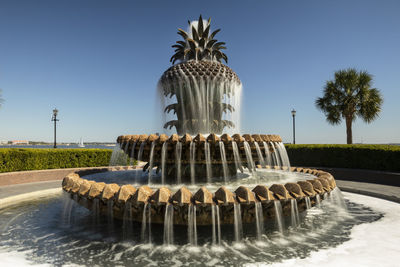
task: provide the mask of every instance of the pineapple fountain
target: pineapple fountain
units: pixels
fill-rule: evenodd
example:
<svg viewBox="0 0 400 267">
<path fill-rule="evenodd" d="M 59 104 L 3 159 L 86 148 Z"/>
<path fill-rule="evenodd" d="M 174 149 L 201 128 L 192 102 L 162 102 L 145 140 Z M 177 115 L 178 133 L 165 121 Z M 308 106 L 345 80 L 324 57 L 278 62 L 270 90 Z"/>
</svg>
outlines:
<svg viewBox="0 0 400 267">
<path fill-rule="evenodd" d="M 189 243 L 197 245 L 197 226 L 211 226 L 212 243 L 221 243 L 221 225 L 233 225 L 235 240 L 239 242 L 243 235 L 243 228 L 255 224 L 256 235 L 259 240 L 264 233 L 264 226 L 266 221 L 275 221 L 279 231 L 284 232 L 284 217 L 290 217 L 292 227 L 300 224 L 300 214 L 315 205 L 328 196 L 335 197 L 336 187 L 334 178 L 327 172 L 311 169 L 291 167 L 282 140 L 278 135 L 248 134 L 228 134 L 239 130 L 239 121 L 242 84 L 235 72 L 220 61 L 229 61 L 222 50 L 226 48 L 224 42 L 218 42 L 214 37 L 220 30 L 210 31 L 210 19 L 206 21 L 200 16 L 199 21 L 189 22 L 189 31 L 179 29 L 178 33 L 183 39 L 172 46 L 176 51 L 171 60 L 173 66 L 166 70 L 159 81 L 158 89 L 163 101 L 166 118 L 164 128 L 176 129 L 176 134 L 125 135 L 118 137 L 117 142 L 126 157 L 124 162 L 134 159 L 145 163 L 142 175 L 136 171 L 134 176 L 127 179 L 115 179 L 107 178 L 102 181 L 82 178 L 78 173 L 72 173 L 64 178 L 62 187 L 77 203 L 89 209 L 98 216 L 102 214 L 127 221 L 135 221 L 142 224 L 142 239 L 146 241 L 146 233 L 151 234 L 151 225 L 162 225 L 165 244 L 173 244 L 174 226 L 187 225 Z M 151 242 L 151 236 L 147 240 Z"/>
</svg>

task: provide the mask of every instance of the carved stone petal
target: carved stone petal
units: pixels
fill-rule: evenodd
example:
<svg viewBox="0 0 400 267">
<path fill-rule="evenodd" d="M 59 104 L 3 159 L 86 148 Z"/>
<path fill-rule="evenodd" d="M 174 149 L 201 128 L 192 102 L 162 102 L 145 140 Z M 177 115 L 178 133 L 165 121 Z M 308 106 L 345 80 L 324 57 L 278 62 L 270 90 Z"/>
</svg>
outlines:
<svg viewBox="0 0 400 267">
<path fill-rule="evenodd" d="M 298 181 L 297 183 L 301 188 L 304 194 L 308 196 L 314 196 L 316 193 L 313 188 L 313 186 L 310 182 L 306 181 Z"/>
<path fill-rule="evenodd" d="M 72 178 L 70 178 L 67 176 L 63 178 L 62 185 L 62 187 L 66 192 L 68 187 L 67 186 L 69 182 L 69 180 Z"/>
<path fill-rule="evenodd" d="M 138 141 L 139 137 L 139 135 L 131 135 L 130 140 L 129 138 L 129 142 L 133 144 L 134 143 Z"/>
<path fill-rule="evenodd" d="M 220 141 L 220 140 L 218 136 L 215 134 L 214 133 L 210 134 L 207 138 L 207 141 L 210 143 L 214 144 Z"/>
<path fill-rule="evenodd" d="M 185 187 L 181 187 L 171 198 L 171 199 L 173 203 L 182 204 L 187 204 L 187 205 L 191 204 L 192 193 Z"/>
<path fill-rule="evenodd" d="M 261 135 L 260 135 L 263 141 L 268 142 L 270 142 L 271 141 L 268 135 L 263 134 Z"/>
<path fill-rule="evenodd" d="M 148 136 L 147 141 L 149 143 L 150 143 L 157 140 L 159 137 L 157 135 L 153 134 L 152 134 Z"/>
<path fill-rule="evenodd" d="M 254 192 L 260 201 L 264 201 L 273 200 L 273 196 L 271 192 L 270 192 L 266 186 L 262 185 L 257 185 L 252 191 Z"/>
<path fill-rule="evenodd" d="M 89 181 L 84 179 L 81 185 L 80 186 L 79 192 L 77 193 L 81 196 L 85 196 L 88 193 L 90 189 L 92 184 L 96 182 L 92 181 Z"/>
<path fill-rule="evenodd" d="M 255 202 L 255 198 L 253 192 L 249 191 L 251 190 L 247 188 L 248 187 L 241 186 L 237 188 L 235 192 L 237 198 L 240 203 L 253 203 Z"/>
<path fill-rule="evenodd" d="M 117 196 L 118 202 L 123 203 L 127 202 L 134 194 L 136 192 L 136 188 L 131 185 L 125 185 L 121 186 Z"/>
<path fill-rule="evenodd" d="M 168 140 L 168 136 L 165 134 L 161 134 L 158 139 L 159 144 L 160 143 L 163 143 L 167 141 Z"/>
<path fill-rule="evenodd" d="M 139 187 L 134 194 L 132 198 L 133 202 L 138 203 L 147 203 L 147 202 L 149 198 L 153 193 L 152 189 L 146 185 Z"/>
<path fill-rule="evenodd" d="M 74 182 L 73 185 L 70 190 L 70 192 L 75 193 L 77 193 L 79 191 L 80 187 L 80 186 L 84 180 L 85 179 L 77 178 L 75 180 L 74 178 Z"/>
<path fill-rule="evenodd" d="M 103 190 L 102 197 L 101 197 L 103 201 L 106 201 L 112 199 L 118 192 L 120 188 L 119 185 L 115 184 L 106 184 L 106 185 Z"/>
<path fill-rule="evenodd" d="M 223 134 L 221 137 L 221 141 L 222 141 L 226 144 L 227 144 L 231 143 L 233 139 L 232 138 L 229 134 Z"/>
<path fill-rule="evenodd" d="M 252 137 L 256 142 L 262 142 L 263 141 L 260 135 L 258 134 L 253 134 Z"/>
<path fill-rule="evenodd" d="M 320 181 L 316 180 L 306 180 L 312 184 L 314 191 L 318 193 L 319 194 L 323 193 L 324 192 L 323 187 Z"/>
<path fill-rule="evenodd" d="M 254 138 L 249 134 L 244 134 L 243 137 L 245 140 L 245 141 L 250 142 L 254 142 Z"/>
<path fill-rule="evenodd" d="M 273 184 L 270 188 L 269 186 L 269 190 L 272 191 L 275 197 L 280 200 L 283 199 L 287 199 L 291 198 L 288 192 L 284 186 L 280 184 Z"/>
<path fill-rule="evenodd" d="M 192 138 L 190 134 L 186 133 L 180 140 L 180 142 L 184 143 L 182 144 L 187 144 L 191 142 L 192 140 Z"/>
<path fill-rule="evenodd" d="M 328 180 L 326 178 L 322 178 L 321 177 L 314 179 L 317 180 L 322 184 L 324 190 L 327 192 L 331 191 L 331 190 Z"/>
<path fill-rule="evenodd" d="M 194 139 L 195 142 L 200 144 L 205 143 L 206 139 L 202 134 L 198 134 Z"/>
<path fill-rule="evenodd" d="M 235 203 L 234 194 L 226 188 L 223 186 L 222 185 L 215 193 L 215 198 L 218 204 L 231 204 Z"/>
<path fill-rule="evenodd" d="M 197 191 L 193 197 L 195 203 L 198 204 L 210 204 L 210 205 L 214 203 L 212 194 L 207 188 L 203 186 Z"/>
<path fill-rule="evenodd" d="M 142 142 L 143 142 L 147 140 L 148 136 L 147 134 L 143 134 L 139 136 L 139 140 L 137 141 Z"/>
<path fill-rule="evenodd" d="M 68 193 L 72 188 L 74 185 L 76 180 L 79 179 L 79 175 L 77 179 L 77 177 L 68 176 L 65 178 L 67 178 L 65 182 L 66 183 L 65 188 L 65 189 Z"/>
<path fill-rule="evenodd" d="M 173 136 L 172 134 L 168 140 L 169 144 L 170 143 L 176 144 L 179 140 L 179 136 L 177 134 L 173 134 Z"/>
<path fill-rule="evenodd" d="M 95 198 L 101 195 L 104 188 L 106 184 L 103 182 L 99 182 L 101 183 L 93 183 L 89 191 L 88 197 L 91 198 Z"/>
<path fill-rule="evenodd" d="M 160 204 L 165 204 L 169 203 L 170 198 L 172 193 L 169 188 L 165 187 L 161 187 L 150 197 L 150 201 L 151 203 Z"/>
<path fill-rule="evenodd" d="M 296 198 L 300 197 L 304 197 L 304 195 L 302 191 L 300 186 L 298 184 L 294 183 L 286 183 L 285 186 L 289 193 Z"/>
<path fill-rule="evenodd" d="M 239 134 L 234 134 L 232 137 L 234 142 L 235 141 L 237 143 L 242 143 L 246 140 Z"/>
</svg>

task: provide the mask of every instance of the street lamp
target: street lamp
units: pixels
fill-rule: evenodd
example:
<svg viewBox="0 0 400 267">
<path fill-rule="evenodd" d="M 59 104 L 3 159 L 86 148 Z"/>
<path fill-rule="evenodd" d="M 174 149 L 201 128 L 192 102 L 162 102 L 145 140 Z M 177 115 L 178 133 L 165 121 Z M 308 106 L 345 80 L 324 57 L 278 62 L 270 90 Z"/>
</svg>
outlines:
<svg viewBox="0 0 400 267">
<path fill-rule="evenodd" d="M 291 112 L 293 119 L 293 144 L 295 144 L 295 120 L 296 110 L 293 109 Z"/>
<path fill-rule="evenodd" d="M 53 109 L 53 115 L 51 121 L 54 121 L 54 148 L 57 148 L 56 141 L 56 122 L 60 120 L 57 119 L 58 111 L 55 107 L 55 109 Z"/>
</svg>

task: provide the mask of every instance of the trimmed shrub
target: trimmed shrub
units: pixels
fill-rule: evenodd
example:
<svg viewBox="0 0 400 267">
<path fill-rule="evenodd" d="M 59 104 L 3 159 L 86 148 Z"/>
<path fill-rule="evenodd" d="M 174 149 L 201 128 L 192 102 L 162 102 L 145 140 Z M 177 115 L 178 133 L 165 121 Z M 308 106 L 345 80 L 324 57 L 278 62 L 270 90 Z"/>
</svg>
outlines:
<svg viewBox="0 0 400 267">
<path fill-rule="evenodd" d="M 286 144 L 285 146 L 292 166 L 335 167 L 342 168 L 366 169 L 388 171 L 400 171 L 400 146 L 384 145 L 301 145 Z"/>
<path fill-rule="evenodd" d="M 51 169 L 60 168 L 92 167 L 108 166 L 111 158 L 112 150 L 106 149 L 44 149 L 22 148 L 0 148 L 0 172 L 7 172 L 31 170 Z"/>
</svg>

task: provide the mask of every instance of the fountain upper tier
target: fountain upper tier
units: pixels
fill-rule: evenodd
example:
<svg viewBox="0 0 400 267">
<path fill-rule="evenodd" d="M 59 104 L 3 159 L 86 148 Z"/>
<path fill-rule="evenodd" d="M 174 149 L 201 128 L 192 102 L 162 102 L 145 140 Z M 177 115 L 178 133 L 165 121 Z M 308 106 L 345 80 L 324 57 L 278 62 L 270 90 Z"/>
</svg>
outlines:
<svg viewBox="0 0 400 267">
<path fill-rule="evenodd" d="M 238 77 L 234 71 L 227 66 L 217 61 L 201 60 L 192 60 L 172 66 L 164 72 L 159 82 L 159 93 L 164 101 L 164 112 L 170 115 L 171 110 L 176 118 L 172 117 L 164 124 L 164 128 L 170 128 L 175 127 L 179 135 L 186 133 L 192 134 L 203 133 L 214 133 L 221 134 L 225 128 L 239 131 L 240 124 L 239 120 L 242 85 Z"/>
<path fill-rule="evenodd" d="M 256 165 L 275 167 L 274 166 L 288 170 L 290 166 L 284 146 L 281 139 L 278 135 L 252 135 L 246 134 L 242 135 L 236 134 L 232 136 L 225 134 L 219 137 L 215 134 L 204 136 L 200 134 L 194 137 L 188 134 L 179 137 L 176 133 L 170 136 L 163 134 L 159 136 L 154 135 L 131 135 L 119 136 L 117 141 L 120 145 L 122 150 L 130 157 L 138 160 L 148 162 L 142 170 L 151 170 L 157 166 L 157 172 L 161 169 L 163 181 L 180 183 L 190 181 L 191 183 L 200 182 L 212 182 L 214 178 L 219 178 L 223 177 L 226 182 L 230 177 L 235 177 L 238 169 L 243 172 L 243 167 L 248 169 L 252 172 Z"/>
</svg>

